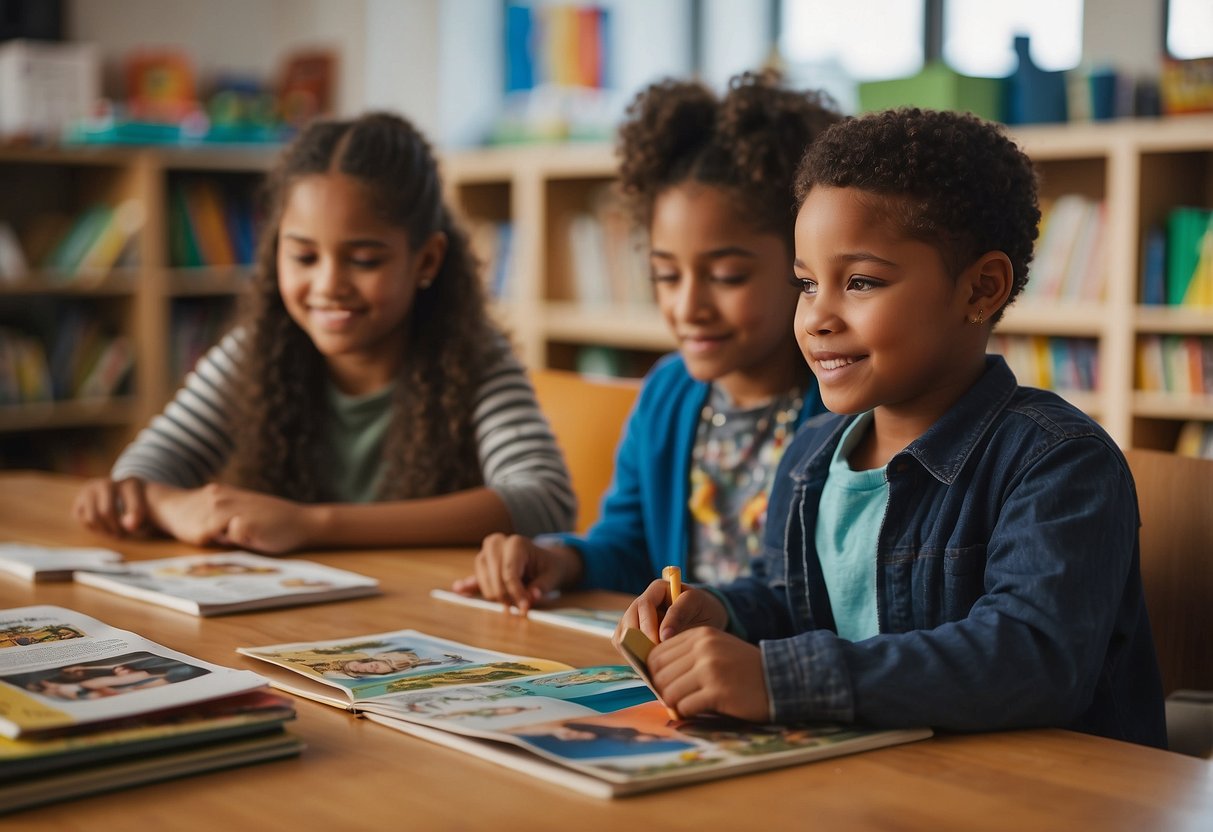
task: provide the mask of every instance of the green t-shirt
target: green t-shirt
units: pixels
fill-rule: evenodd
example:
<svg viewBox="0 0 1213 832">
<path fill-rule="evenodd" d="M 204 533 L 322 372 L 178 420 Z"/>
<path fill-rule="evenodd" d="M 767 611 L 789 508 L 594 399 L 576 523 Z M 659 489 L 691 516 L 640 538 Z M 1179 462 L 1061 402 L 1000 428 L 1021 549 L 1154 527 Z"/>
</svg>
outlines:
<svg viewBox="0 0 1213 832">
<path fill-rule="evenodd" d="M 395 383 L 369 394 L 352 396 L 344 394 L 330 382 L 328 386 L 328 401 L 332 418 L 331 442 L 333 467 L 330 486 L 337 502 L 367 503 L 375 500 L 386 465 L 382 451 L 384 442 L 392 416 L 392 401 Z"/>
</svg>

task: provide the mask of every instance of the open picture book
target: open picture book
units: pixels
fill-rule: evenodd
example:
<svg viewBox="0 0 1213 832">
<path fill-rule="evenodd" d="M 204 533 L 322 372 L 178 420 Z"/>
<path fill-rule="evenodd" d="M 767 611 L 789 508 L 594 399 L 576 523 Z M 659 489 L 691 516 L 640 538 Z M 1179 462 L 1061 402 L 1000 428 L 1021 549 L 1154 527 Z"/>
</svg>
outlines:
<svg viewBox="0 0 1213 832">
<path fill-rule="evenodd" d="M 200 616 L 210 616 L 266 608 L 331 601 L 378 594 L 378 580 L 355 573 L 300 559 L 268 557 L 237 551 L 217 554 L 190 555 L 156 560 L 131 561 L 110 571 L 77 572 L 74 579 L 80 583 Z"/>
<path fill-rule="evenodd" d="M 619 796 L 853 753 L 928 737 L 930 730 L 873 730 L 833 725 L 763 725 L 719 717 L 673 720 L 643 679 L 630 666 L 610 665 L 574 668 L 548 661 L 495 653 L 407 630 L 331 641 L 238 649 L 242 654 L 266 661 L 290 673 L 269 672 L 273 686 L 366 714 L 370 720 L 596 797 Z"/>
<path fill-rule="evenodd" d="M 623 610 L 603 610 L 579 607 L 559 606 L 545 606 L 531 608 L 526 616 L 530 619 L 607 638 L 611 637 L 622 615 Z M 480 609 L 503 613 L 520 614 L 519 608 L 483 598 L 468 596 L 444 589 L 432 589 L 430 595 L 435 599 Z M 555 598 L 546 600 L 551 604 Z"/>
</svg>

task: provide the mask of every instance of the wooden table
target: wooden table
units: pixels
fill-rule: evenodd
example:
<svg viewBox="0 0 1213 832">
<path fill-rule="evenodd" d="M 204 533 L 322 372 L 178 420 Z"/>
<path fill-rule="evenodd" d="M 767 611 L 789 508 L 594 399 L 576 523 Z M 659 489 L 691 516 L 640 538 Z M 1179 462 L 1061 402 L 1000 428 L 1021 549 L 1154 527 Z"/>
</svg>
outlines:
<svg viewBox="0 0 1213 832">
<path fill-rule="evenodd" d="M 938 737 L 909 745 L 612 801 L 599 801 L 363 720 L 336 708 L 298 699 L 298 719 L 290 729 L 308 743 L 300 757 L 126 790 L 0 817 L 0 827 L 33 830 L 205 829 L 209 830 L 482 829 L 506 830 L 787 829 L 1097 829 L 1106 830 L 1213 829 L 1213 763 L 1059 729 Z M 428 592 L 467 572 L 473 555 L 467 550 L 310 553 L 310 559 L 376 576 L 385 589 L 380 597 L 204 620 L 72 583 L 36 585 L 0 575 L 0 609 L 41 603 L 67 606 L 206 660 L 258 671 L 260 663 L 234 653 L 235 646 L 329 639 L 408 627 L 481 647 L 579 664 L 619 661 L 606 639 L 429 599 Z M 110 546 L 136 559 L 189 553 L 192 548 L 163 541 L 117 542 L 82 531 L 67 512 L 80 481 L 49 474 L 0 473 L 0 536 L 42 544 Z M 589 593 L 576 602 L 620 607 L 628 600 L 619 594 Z"/>
</svg>

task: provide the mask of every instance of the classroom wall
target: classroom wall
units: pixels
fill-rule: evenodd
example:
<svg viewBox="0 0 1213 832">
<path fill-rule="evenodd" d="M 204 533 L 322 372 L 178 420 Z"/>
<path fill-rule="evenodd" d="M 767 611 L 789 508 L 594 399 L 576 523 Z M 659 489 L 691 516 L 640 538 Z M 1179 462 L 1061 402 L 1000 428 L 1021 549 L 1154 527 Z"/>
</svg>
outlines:
<svg viewBox="0 0 1213 832">
<path fill-rule="evenodd" d="M 501 59 L 501 0 L 151 0 L 67 0 L 66 11 L 69 38 L 97 42 L 108 65 L 114 68 L 123 54 L 140 45 L 173 45 L 187 50 L 203 78 L 223 70 L 270 77 L 286 50 L 325 43 L 341 53 L 338 112 L 349 115 L 371 107 L 403 111 L 442 146 L 472 145 L 485 131 L 499 104 L 503 85 Z M 611 10 L 615 46 L 614 83 L 619 92 L 614 106 L 620 113 L 634 90 L 662 76 L 687 74 L 691 71 L 690 0 L 597 0 Z M 1108 63 L 1136 75 L 1157 75 L 1162 34 L 1163 0 L 1086 0 L 1083 27 L 1085 63 Z M 755 0 L 703 0 L 702 70 L 705 81 L 720 87 L 736 72 L 759 65 L 768 57 L 771 3 Z M 537 3 L 570 2 L 566 0 L 533 0 Z"/>
</svg>

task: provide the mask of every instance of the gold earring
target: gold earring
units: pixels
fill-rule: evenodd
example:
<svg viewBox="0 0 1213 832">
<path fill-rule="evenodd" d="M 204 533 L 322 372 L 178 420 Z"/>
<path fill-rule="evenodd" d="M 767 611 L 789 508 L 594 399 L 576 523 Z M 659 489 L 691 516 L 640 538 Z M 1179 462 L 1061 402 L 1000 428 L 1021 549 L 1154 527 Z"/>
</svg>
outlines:
<svg viewBox="0 0 1213 832">
<path fill-rule="evenodd" d="M 981 325 L 984 321 L 984 310 L 980 309 L 975 317 L 969 318 L 969 323 L 976 325 Z"/>
</svg>

